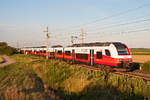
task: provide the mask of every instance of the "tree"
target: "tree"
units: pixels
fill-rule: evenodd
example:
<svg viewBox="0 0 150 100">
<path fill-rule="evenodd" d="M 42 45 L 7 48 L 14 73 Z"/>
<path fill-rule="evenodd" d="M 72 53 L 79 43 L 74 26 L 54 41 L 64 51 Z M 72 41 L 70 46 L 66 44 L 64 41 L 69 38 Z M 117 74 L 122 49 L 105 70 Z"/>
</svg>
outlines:
<svg viewBox="0 0 150 100">
<path fill-rule="evenodd" d="M 6 42 L 0 42 L 0 46 L 8 46 Z"/>
</svg>

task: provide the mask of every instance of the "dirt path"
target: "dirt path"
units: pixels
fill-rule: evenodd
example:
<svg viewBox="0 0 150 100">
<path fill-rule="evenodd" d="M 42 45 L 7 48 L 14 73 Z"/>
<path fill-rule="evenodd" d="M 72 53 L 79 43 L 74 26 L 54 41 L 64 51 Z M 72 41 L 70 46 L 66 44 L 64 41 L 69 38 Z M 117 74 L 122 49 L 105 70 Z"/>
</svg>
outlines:
<svg viewBox="0 0 150 100">
<path fill-rule="evenodd" d="M 0 67 L 14 63 L 15 61 L 7 56 L 3 55 L 5 56 L 0 56 L 1 57 L 5 60 L 5 62 L 1 64 L 0 63 Z"/>
</svg>

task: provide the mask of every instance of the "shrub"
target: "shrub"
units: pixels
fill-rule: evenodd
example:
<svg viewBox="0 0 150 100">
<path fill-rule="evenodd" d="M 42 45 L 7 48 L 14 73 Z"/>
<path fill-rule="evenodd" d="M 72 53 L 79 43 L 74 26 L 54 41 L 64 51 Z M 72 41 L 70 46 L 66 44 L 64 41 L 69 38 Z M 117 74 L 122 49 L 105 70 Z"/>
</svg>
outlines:
<svg viewBox="0 0 150 100">
<path fill-rule="evenodd" d="M 7 43 L 5 42 L 0 42 L 0 46 L 7 46 Z"/>
<path fill-rule="evenodd" d="M 15 53 L 15 49 L 12 47 L 6 45 L 8 44 L 4 42 L 0 42 L 0 54 L 11 55 Z"/>
<path fill-rule="evenodd" d="M 144 63 L 141 67 L 142 70 L 146 71 L 150 71 L 150 61 L 148 61 Z"/>
</svg>

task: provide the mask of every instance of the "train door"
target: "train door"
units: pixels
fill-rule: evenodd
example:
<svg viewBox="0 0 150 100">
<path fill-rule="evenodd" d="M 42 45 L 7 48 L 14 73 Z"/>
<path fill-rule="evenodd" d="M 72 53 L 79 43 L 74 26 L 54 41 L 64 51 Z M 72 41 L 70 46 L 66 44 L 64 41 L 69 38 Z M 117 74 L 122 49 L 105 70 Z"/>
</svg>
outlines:
<svg viewBox="0 0 150 100">
<path fill-rule="evenodd" d="M 57 50 L 55 48 L 54 50 L 55 54 L 54 52 L 55 60 L 57 57 Z"/>
<path fill-rule="evenodd" d="M 75 61 L 75 51 L 76 50 L 72 49 L 72 63 L 76 62 Z"/>
<path fill-rule="evenodd" d="M 63 61 L 64 59 L 65 51 L 63 47 L 62 53 L 63 57 Z"/>
<path fill-rule="evenodd" d="M 90 52 L 90 65 L 93 66 L 94 64 L 94 49 L 91 49 Z"/>
</svg>

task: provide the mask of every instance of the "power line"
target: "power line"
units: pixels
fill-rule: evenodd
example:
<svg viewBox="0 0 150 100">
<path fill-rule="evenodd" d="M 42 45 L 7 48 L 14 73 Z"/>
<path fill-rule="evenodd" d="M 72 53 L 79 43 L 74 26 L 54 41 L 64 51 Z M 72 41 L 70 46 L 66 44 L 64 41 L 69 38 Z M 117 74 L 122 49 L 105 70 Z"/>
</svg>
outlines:
<svg viewBox="0 0 150 100">
<path fill-rule="evenodd" d="M 132 22 L 128 22 L 119 24 L 115 24 L 110 26 L 100 27 L 102 28 L 96 28 L 99 29 L 103 29 L 112 28 L 118 26 L 120 26 L 118 27 L 125 25 L 123 26 L 127 25 L 140 23 L 150 21 L 150 18 L 146 19 L 138 20 Z"/>
<path fill-rule="evenodd" d="M 117 24 L 125 21 L 122 21 L 123 19 L 119 20 L 118 18 L 117 20 L 112 20 L 112 21 L 116 21 L 112 23 L 106 23 L 106 22 L 104 24 L 101 23 L 97 25 L 97 24 L 91 27 L 91 26 L 88 28 L 88 27 L 86 27 L 87 29 L 95 29 L 98 28 L 98 27 L 95 26 L 100 26 L 103 25 L 103 26 L 107 26 L 107 25 L 110 26 L 111 25 Z M 150 14 L 147 14 L 146 16 L 144 15 L 144 16 L 140 16 L 140 17 L 134 17 L 134 18 L 130 18 L 131 21 L 133 21 L 133 20 L 141 19 L 142 18 L 143 19 L 143 18 L 147 18 L 148 16 L 150 16 Z M 106 23 L 106 24 L 105 24 Z"/>
<path fill-rule="evenodd" d="M 116 17 L 121 16 L 128 13 L 135 11 L 137 11 L 139 9 L 146 8 L 144 7 L 150 6 L 150 4 L 144 4 L 142 5 L 141 5 L 137 7 L 129 9 L 125 11 L 114 14 L 113 15 L 104 17 L 99 19 L 94 19 L 96 20 L 92 21 L 82 24 L 70 27 L 69 28 L 75 28 L 80 29 L 81 25 L 83 28 L 83 26 L 90 25 L 94 23 L 96 23 L 100 21 L 105 21 L 103 20 L 110 19 Z M 64 30 L 68 28 L 66 28 L 62 29 Z"/>
<path fill-rule="evenodd" d="M 95 37 L 99 38 L 99 36 L 104 37 L 102 36 L 106 36 L 106 34 L 110 36 L 115 35 L 121 35 L 131 33 L 143 32 L 147 32 L 150 31 L 150 28 L 143 28 L 145 29 L 132 30 L 119 32 L 115 32 L 107 34 L 107 33 L 99 35 L 100 36 L 96 35 L 91 36 L 89 37 L 94 37 L 97 38 Z M 93 34 L 95 34 L 94 32 Z"/>
<path fill-rule="evenodd" d="M 48 41 L 50 37 L 49 35 L 48 26 L 47 26 L 45 31 L 43 32 L 46 32 L 46 48 L 47 48 L 46 53 L 46 57 L 48 60 L 48 52 L 49 42 Z"/>
<path fill-rule="evenodd" d="M 92 21 L 88 23 L 83 24 L 85 25 L 87 24 L 98 23 L 96 22 L 101 21 L 112 18 L 117 16 L 117 17 L 131 12 L 134 11 L 138 10 L 139 9 L 144 8 L 148 6 L 150 6 L 150 4 L 145 4 L 138 6 L 138 7 L 126 10 L 127 11 L 120 12 L 116 14 L 109 16 L 107 16 L 103 18 Z"/>
</svg>

